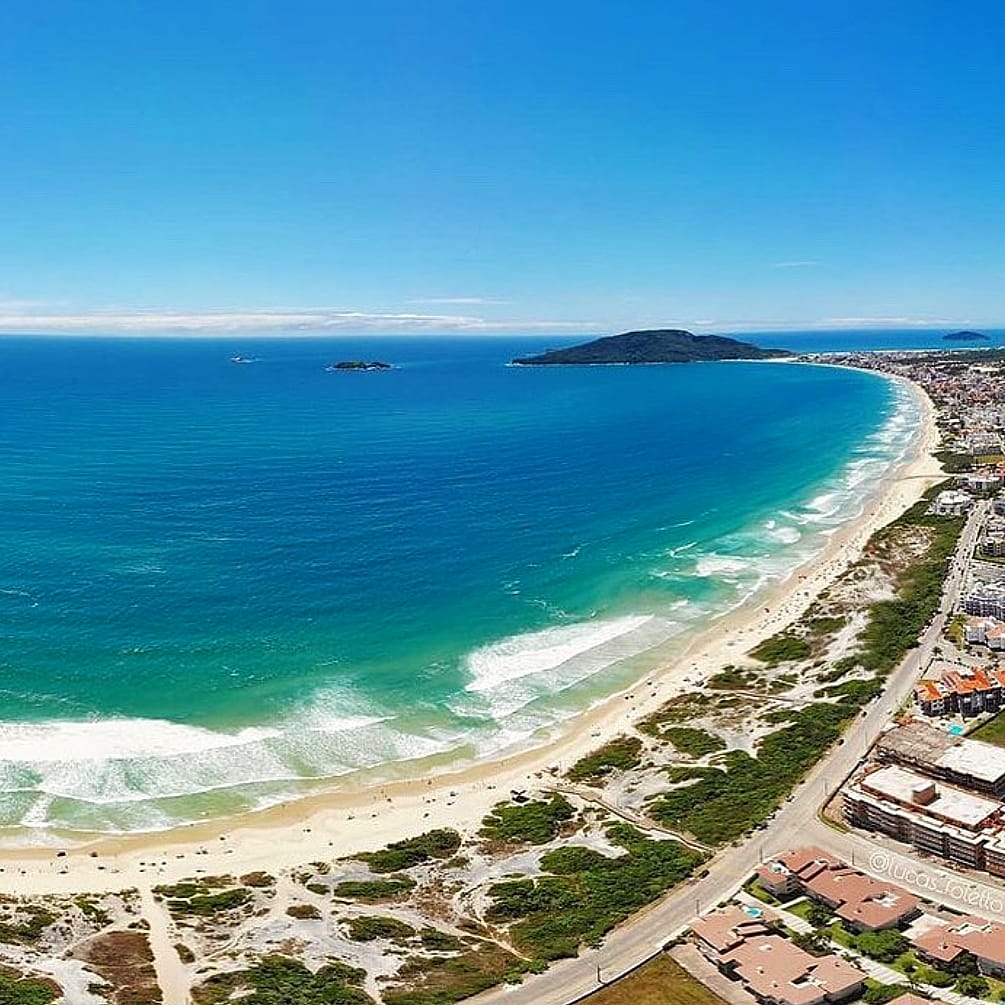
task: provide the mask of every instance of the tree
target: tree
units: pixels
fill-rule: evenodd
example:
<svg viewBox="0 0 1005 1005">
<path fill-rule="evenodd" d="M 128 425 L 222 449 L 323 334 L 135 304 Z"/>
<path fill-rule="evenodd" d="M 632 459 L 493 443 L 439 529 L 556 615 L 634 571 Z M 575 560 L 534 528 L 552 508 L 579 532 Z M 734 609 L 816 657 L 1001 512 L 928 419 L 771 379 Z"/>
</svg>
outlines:
<svg viewBox="0 0 1005 1005">
<path fill-rule="evenodd" d="M 904 935 L 895 929 L 876 932 L 864 932 L 858 935 L 855 940 L 855 945 L 857 949 L 866 955 L 881 962 L 891 963 L 910 949 L 910 943 Z"/>
<path fill-rule="evenodd" d="M 825 927 L 829 924 L 832 916 L 830 910 L 818 903 L 812 901 L 807 908 L 805 914 L 807 922 L 817 929 Z"/>
<path fill-rule="evenodd" d="M 986 997 L 990 991 L 990 985 L 986 979 L 977 975 L 963 975 L 956 982 L 955 989 L 958 993 L 975 997 Z"/>
</svg>

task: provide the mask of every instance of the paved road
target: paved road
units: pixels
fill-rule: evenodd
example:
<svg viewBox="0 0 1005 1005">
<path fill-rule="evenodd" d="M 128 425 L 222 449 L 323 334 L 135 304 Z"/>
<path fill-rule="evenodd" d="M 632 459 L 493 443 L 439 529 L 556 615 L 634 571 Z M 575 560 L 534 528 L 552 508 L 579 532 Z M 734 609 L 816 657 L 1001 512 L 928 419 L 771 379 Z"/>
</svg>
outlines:
<svg viewBox="0 0 1005 1005">
<path fill-rule="evenodd" d="M 853 853 L 858 867 L 868 871 L 873 854 L 897 854 L 859 834 L 845 834 L 824 824 L 817 815 L 819 807 L 858 765 L 895 711 L 909 695 L 922 669 L 929 663 L 949 615 L 955 608 L 963 583 L 966 558 L 972 555 L 987 503 L 976 506 L 963 530 L 938 613 L 916 647 L 888 679 L 884 693 L 870 704 L 844 734 L 844 742 L 810 772 L 764 830 L 738 845 L 729 847 L 709 863 L 709 876 L 685 884 L 610 934 L 600 950 L 589 950 L 574 960 L 563 961 L 521 985 L 492 990 L 470 1000 L 481 1005 L 566 1005 L 598 988 L 598 969 L 604 981 L 618 977 L 657 952 L 665 943 L 689 927 L 698 914 L 731 897 L 761 861 L 796 845 L 820 844 L 851 861 Z M 1005 905 L 1003 887 L 967 878 L 969 896 L 992 898 Z M 898 884 L 921 893 L 926 882 L 919 873 L 914 883 L 891 876 Z M 890 860 L 890 868 L 918 866 L 916 861 L 902 855 Z M 960 877 L 925 863 L 924 874 L 941 873 L 946 883 Z M 974 900 L 973 912 L 988 915 L 999 913 L 981 906 Z M 931 887 L 923 895 L 932 896 Z"/>
</svg>

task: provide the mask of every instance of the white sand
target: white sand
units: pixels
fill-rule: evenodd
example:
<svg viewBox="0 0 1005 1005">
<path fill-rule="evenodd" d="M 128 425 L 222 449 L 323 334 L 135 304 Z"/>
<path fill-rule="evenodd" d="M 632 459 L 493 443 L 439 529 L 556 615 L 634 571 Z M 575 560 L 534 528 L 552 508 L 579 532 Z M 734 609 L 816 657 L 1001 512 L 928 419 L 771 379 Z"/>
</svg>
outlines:
<svg viewBox="0 0 1005 1005">
<path fill-rule="evenodd" d="M 471 834 L 493 804 L 508 796 L 510 789 L 534 788 L 542 772 L 555 765 L 561 771 L 673 697 L 689 690 L 789 624 L 860 555 L 871 534 L 907 510 L 942 473 L 932 454 L 938 441 L 932 402 L 921 389 L 905 381 L 920 398 L 924 418 L 911 457 L 884 481 L 860 517 L 834 534 L 822 553 L 798 569 L 773 590 L 713 622 L 680 657 L 629 689 L 566 723 L 564 732 L 547 745 L 426 779 L 396 782 L 374 789 L 326 793 L 230 820 L 187 826 L 170 832 L 108 839 L 72 848 L 61 858 L 50 848 L 0 850 L 0 882 L 6 891 L 26 894 L 98 892 L 153 885 L 199 874 L 242 873 L 255 870 L 274 872 L 306 863 L 374 849 L 433 827 L 452 827 Z"/>
</svg>

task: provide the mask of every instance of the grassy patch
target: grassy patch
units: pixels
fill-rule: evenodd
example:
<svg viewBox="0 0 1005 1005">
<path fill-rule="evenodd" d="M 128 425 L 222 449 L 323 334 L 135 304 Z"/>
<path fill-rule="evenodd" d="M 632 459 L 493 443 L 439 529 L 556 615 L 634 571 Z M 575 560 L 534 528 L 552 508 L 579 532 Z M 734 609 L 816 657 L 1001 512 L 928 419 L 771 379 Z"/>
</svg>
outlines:
<svg viewBox="0 0 1005 1005">
<path fill-rule="evenodd" d="M 607 828 L 607 838 L 625 851 L 613 859 L 586 847 L 568 846 L 545 853 L 539 862 L 546 876 L 497 883 L 488 890 L 494 901 L 486 917 L 497 923 L 511 923 L 510 936 L 517 948 L 536 960 L 547 961 L 576 955 L 581 944 L 595 945 L 614 926 L 686 878 L 704 859 L 703 855 L 672 841 L 652 841 L 628 825 L 617 823 Z"/>
<path fill-rule="evenodd" d="M 44 930 L 57 920 L 56 916 L 43 908 L 32 905 L 19 906 L 19 913 L 23 915 L 23 920 L 16 920 L 0 922 L 0 942 L 11 943 L 29 943 L 36 942 L 41 936 Z"/>
<path fill-rule="evenodd" d="M 1005 746 L 1005 712 L 997 714 L 968 735 L 972 738 L 1000 746 Z"/>
<path fill-rule="evenodd" d="M 507 979 L 518 978 L 525 968 L 518 959 L 495 943 L 481 943 L 457 956 L 413 957 L 406 962 L 394 977 L 395 983 L 382 990 L 381 996 L 385 1005 L 450 1005 L 495 986 Z"/>
<path fill-rule="evenodd" d="M 460 835 L 452 829 L 437 829 L 425 833 L 414 838 L 392 843 L 380 851 L 360 854 L 354 857 L 369 864 L 372 871 L 378 873 L 390 873 L 420 865 L 434 859 L 447 859 L 454 855 L 461 845 Z"/>
<path fill-rule="evenodd" d="M 235 910 L 247 904 L 252 898 L 251 891 L 241 886 L 218 892 L 196 894 L 186 898 L 171 898 L 167 900 L 167 908 L 173 916 L 211 917 L 224 912 Z"/>
<path fill-rule="evenodd" d="M 663 733 L 663 737 L 671 742 L 680 753 L 697 758 L 725 749 L 727 744 L 719 737 L 700 729 L 688 727 L 667 727 Z"/>
<path fill-rule="evenodd" d="M 574 782 L 595 781 L 615 770 L 629 770 L 639 765 L 642 742 L 637 737 L 621 736 L 612 740 L 595 751 L 577 761 L 567 773 L 568 778 Z"/>
<path fill-rule="evenodd" d="M 373 999 L 358 987 L 366 977 L 366 971 L 337 963 L 327 964 L 314 973 L 297 960 L 280 956 L 269 956 L 249 969 L 215 975 L 192 991 L 193 1005 L 218 1005 L 237 1000 L 243 1005 L 373 1005 Z"/>
<path fill-rule="evenodd" d="M 850 702 L 839 705 L 820 703 L 791 713 L 789 725 L 762 738 L 756 759 L 742 751 L 730 751 L 723 756 L 723 770 L 711 770 L 693 784 L 663 794 L 650 804 L 649 811 L 655 819 L 678 830 L 684 830 L 711 844 L 725 843 L 741 836 L 772 813 L 788 792 L 836 740 L 846 722 L 856 714 L 857 706 Z"/>
<path fill-rule="evenodd" d="M 574 809 L 565 798 L 556 794 L 548 801 L 532 801 L 520 804 L 501 803 L 494 807 L 492 813 L 483 820 L 480 836 L 489 840 L 507 843 L 544 844 L 555 838 L 574 816 Z"/>
<path fill-rule="evenodd" d="M 416 934 L 416 930 L 409 924 L 391 917 L 375 915 L 351 918 L 347 924 L 350 940 L 357 942 L 368 942 L 381 939 L 399 943 L 410 938 Z"/>
<path fill-rule="evenodd" d="M 898 575 L 896 598 L 875 602 L 869 609 L 869 620 L 859 637 L 861 649 L 856 658 L 863 667 L 885 677 L 917 643 L 921 632 L 938 607 L 951 560 L 961 531 L 966 521 L 964 517 L 948 518 L 926 515 L 931 496 L 941 488 L 941 484 L 925 493 L 924 497 L 897 520 L 877 533 L 870 544 L 882 545 L 894 539 L 899 527 L 927 527 L 930 539 L 926 553 Z"/>
<path fill-rule="evenodd" d="M 784 662 L 805 660 L 812 654 L 812 647 L 805 639 L 790 632 L 784 632 L 767 639 L 750 651 L 750 656 L 772 667 L 776 666 Z"/>
<path fill-rule="evenodd" d="M 708 681 L 708 688 L 719 690 L 740 690 L 749 689 L 757 685 L 757 677 L 753 672 L 741 670 L 734 667 L 727 667 L 717 674 L 713 675 Z"/>
<path fill-rule="evenodd" d="M 396 876 L 379 880 L 345 881 L 336 884 L 332 889 L 332 894 L 336 897 L 371 903 L 401 898 L 408 895 L 417 885 L 409 876 Z"/>
<path fill-rule="evenodd" d="M 723 1000 L 690 975 L 671 958 L 665 952 L 629 975 L 600 990 L 589 998 L 590 1005 L 724 1005 Z"/>
<path fill-rule="evenodd" d="M 49 1005 L 62 996 L 61 990 L 55 982 L 46 978 L 30 978 L 12 969 L 0 965 L 0 1002 L 4 1005 Z"/>
</svg>

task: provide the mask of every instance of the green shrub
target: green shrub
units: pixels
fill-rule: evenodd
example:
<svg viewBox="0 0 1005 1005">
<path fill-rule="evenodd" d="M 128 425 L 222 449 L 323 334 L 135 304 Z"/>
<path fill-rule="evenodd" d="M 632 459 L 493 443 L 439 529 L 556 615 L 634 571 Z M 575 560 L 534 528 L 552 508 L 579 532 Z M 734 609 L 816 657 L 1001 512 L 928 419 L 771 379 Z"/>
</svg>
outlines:
<svg viewBox="0 0 1005 1005">
<path fill-rule="evenodd" d="M 397 876 L 380 880 L 344 881 L 335 885 L 332 890 L 333 895 L 340 898 L 357 900 L 365 902 L 375 902 L 394 899 L 408 895 L 414 889 L 416 882 L 407 876 Z"/>
<path fill-rule="evenodd" d="M 169 899 L 166 904 L 170 912 L 178 917 L 188 915 L 202 917 L 210 917 L 223 912 L 237 909 L 248 903 L 251 898 L 251 892 L 247 889 L 238 887 L 216 893 L 198 894 L 185 899 Z"/>
<path fill-rule="evenodd" d="M 299 961 L 281 956 L 269 956 L 245 970 L 216 974 L 192 991 L 194 1005 L 220 1005 L 238 999 L 242 1005 L 373 1005 L 373 999 L 358 987 L 366 977 L 366 971 L 339 963 L 329 963 L 313 973 Z"/>
<path fill-rule="evenodd" d="M 387 873 L 409 868 L 425 863 L 432 859 L 446 859 L 455 854 L 461 844 L 460 834 L 451 829 L 437 829 L 425 833 L 414 838 L 392 843 L 380 851 L 360 854 L 354 857 L 368 863 L 372 871 L 378 873 Z"/>
<path fill-rule="evenodd" d="M 368 942 L 380 939 L 399 942 L 416 934 L 414 929 L 411 925 L 391 917 L 374 915 L 351 918 L 348 923 L 349 937 L 352 941 L 361 942 Z"/>
<path fill-rule="evenodd" d="M 659 797 L 650 804 L 649 811 L 654 818 L 670 827 L 688 832 L 711 845 L 735 840 L 770 815 L 793 786 L 837 739 L 845 723 L 857 713 L 853 703 L 839 704 L 820 703 L 789 714 L 790 724 L 765 736 L 760 743 L 756 758 L 737 750 L 727 752 L 722 758 L 723 768 L 709 770 L 693 784 L 676 789 Z"/>
<path fill-rule="evenodd" d="M 0 1004 L 5 1005 L 47 1005 L 63 997 L 59 988 L 52 980 L 44 978 L 31 978 L 0 965 Z"/>
<path fill-rule="evenodd" d="M 499 804 L 494 807 L 492 813 L 483 820 L 479 836 L 491 840 L 512 843 L 543 844 L 551 841 L 574 816 L 574 809 L 565 798 L 557 794 L 548 801 L 532 801 L 520 804 Z"/>
<path fill-rule="evenodd" d="M 725 749 L 726 743 L 719 737 L 700 729 L 688 727 L 667 727 L 663 733 L 663 737 L 671 742 L 679 752 L 696 758 Z"/>
<path fill-rule="evenodd" d="M 806 640 L 789 632 L 784 632 L 763 641 L 750 652 L 750 656 L 772 667 L 784 662 L 804 660 L 812 654 L 812 648 Z"/>
<path fill-rule="evenodd" d="M 613 859 L 589 848 L 567 846 L 546 853 L 539 862 L 544 876 L 496 883 L 488 892 L 494 901 L 486 916 L 490 921 L 511 924 L 510 937 L 521 952 L 534 959 L 549 960 L 576 955 L 582 943 L 594 945 L 618 923 L 657 898 L 691 874 L 705 856 L 673 841 L 653 841 L 626 824 L 613 824 L 607 830 L 608 839 L 625 851 Z"/>
<path fill-rule="evenodd" d="M 614 739 L 590 754 L 577 761 L 567 773 L 570 780 L 577 782 L 597 780 L 615 770 L 629 770 L 639 765 L 642 742 L 636 737 L 622 736 Z"/>
</svg>

